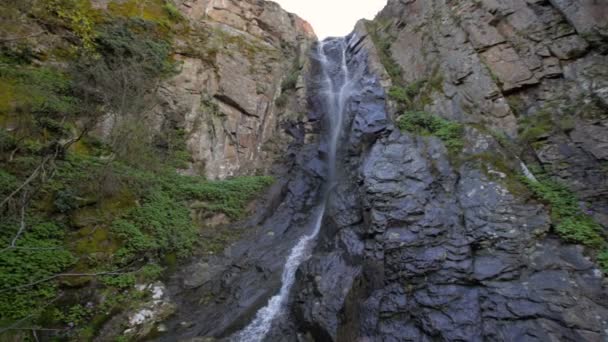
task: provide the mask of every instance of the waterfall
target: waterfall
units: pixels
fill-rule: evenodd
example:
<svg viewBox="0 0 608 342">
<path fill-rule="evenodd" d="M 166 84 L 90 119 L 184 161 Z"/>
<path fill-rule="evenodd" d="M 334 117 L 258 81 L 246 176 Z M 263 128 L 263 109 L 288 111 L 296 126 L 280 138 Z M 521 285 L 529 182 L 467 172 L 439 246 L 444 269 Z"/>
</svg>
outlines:
<svg viewBox="0 0 608 342">
<path fill-rule="evenodd" d="M 318 43 L 315 54 L 321 67 L 322 81 L 320 88 L 325 104 L 326 117 L 329 124 L 328 137 L 328 149 L 327 162 L 328 172 L 327 183 L 324 187 L 321 203 L 315 210 L 312 222 L 313 228 L 311 233 L 302 237 L 290 252 L 284 267 L 282 275 L 282 285 L 279 293 L 271 298 L 266 306 L 258 311 L 253 321 L 244 329 L 233 336 L 231 341 L 240 341 L 253 342 L 262 341 L 270 330 L 273 320 L 283 312 L 291 289 L 294 283 L 296 271 L 303 262 L 309 258 L 313 243 L 320 231 L 330 192 L 336 182 L 336 164 L 338 144 L 342 130 L 345 107 L 349 96 L 350 77 L 346 57 L 347 41 L 343 38 L 333 38 Z M 326 50 L 338 48 L 340 52 L 336 58 L 331 59 Z"/>
</svg>

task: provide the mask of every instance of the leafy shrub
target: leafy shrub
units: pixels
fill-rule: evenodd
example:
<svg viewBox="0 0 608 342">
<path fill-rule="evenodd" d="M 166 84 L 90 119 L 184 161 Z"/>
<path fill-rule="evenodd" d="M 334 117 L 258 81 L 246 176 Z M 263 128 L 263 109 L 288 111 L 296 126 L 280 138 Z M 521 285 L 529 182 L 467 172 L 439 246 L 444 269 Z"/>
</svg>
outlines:
<svg viewBox="0 0 608 342">
<path fill-rule="evenodd" d="M 177 21 L 184 19 L 181 13 L 173 3 L 167 2 L 166 2 L 164 6 L 164 8 L 166 12 L 172 20 Z"/>
<path fill-rule="evenodd" d="M 152 35 L 148 32 L 154 31 L 156 24 L 152 22 L 140 19 L 132 19 L 128 20 L 115 20 L 101 27 L 98 39 L 97 37 L 98 50 L 104 58 L 104 64 L 112 71 L 125 65 L 127 61 L 138 66 L 137 71 L 151 79 L 165 75 L 173 71 L 174 67 L 169 58 L 171 51 L 171 44 L 166 40 Z"/>
<path fill-rule="evenodd" d="M 413 102 L 422 89 L 425 85 L 427 81 L 425 80 L 419 80 L 421 81 L 414 82 L 410 84 L 406 87 L 396 86 L 392 86 L 389 90 L 389 97 L 401 104 L 409 107 L 413 107 Z"/>
<path fill-rule="evenodd" d="M 387 35 L 382 26 L 375 21 L 367 21 L 366 26 L 372 40 L 379 54 L 380 60 L 389 75 L 395 84 L 401 84 L 402 71 L 399 65 L 392 56 L 391 48 L 394 38 Z"/>
<path fill-rule="evenodd" d="M 550 205 L 552 218 L 556 224 L 556 231 L 561 237 L 570 242 L 579 243 L 592 247 L 601 247 L 604 241 L 601 235 L 602 228 L 588 215 L 582 212 L 577 198 L 570 190 L 563 185 L 553 181 L 547 177 L 542 175 L 537 175 L 538 181 L 535 182 L 523 177 L 523 180 L 536 195 Z"/>
<path fill-rule="evenodd" d="M 7 195 L 12 191 L 18 187 L 18 178 L 13 175 L 9 173 L 4 170 L 0 169 L 0 195 Z"/>
<path fill-rule="evenodd" d="M 408 112 L 397 118 L 397 125 L 401 130 L 410 132 L 419 135 L 431 135 L 436 136 L 445 142 L 447 148 L 452 152 L 458 152 L 464 147 L 463 136 L 463 126 L 458 123 L 452 122 L 431 114 L 423 112 Z"/>
<path fill-rule="evenodd" d="M 144 281 L 152 281 L 157 279 L 161 276 L 164 271 L 164 268 L 156 264 L 149 264 L 147 265 L 146 265 L 138 272 L 141 277 Z"/>
<path fill-rule="evenodd" d="M 205 182 L 193 182 L 182 187 L 182 191 L 187 197 L 199 199 L 207 202 L 206 209 L 213 212 L 221 212 L 232 218 L 239 218 L 243 216 L 245 207 L 252 197 L 273 183 L 275 178 L 267 176 L 251 176 L 249 177 L 241 177 L 223 181 Z"/>
<path fill-rule="evenodd" d="M 136 283 L 136 278 L 134 274 L 123 274 L 119 275 L 109 275 L 100 277 L 101 282 L 106 286 L 112 287 L 120 289 L 125 289 L 133 287 Z"/>
<path fill-rule="evenodd" d="M 287 76 L 283 81 L 281 85 L 282 92 L 286 92 L 287 91 L 296 89 L 297 84 L 299 76 L 299 70 L 297 69 L 287 75 Z"/>
<path fill-rule="evenodd" d="M 73 210 L 78 208 L 78 199 L 74 189 L 64 189 L 57 192 L 55 196 L 55 199 L 53 203 L 56 209 L 61 213 L 66 213 Z"/>
<path fill-rule="evenodd" d="M 69 78 L 64 74 L 53 69 L 42 67 L 38 68 L 34 67 L 21 66 L 14 64 L 4 64 L 0 63 L 0 87 L 4 92 L 3 96 L 0 96 L 0 111 L 10 112 L 14 111 L 38 113 L 47 115 L 52 114 L 74 114 L 77 107 L 77 100 L 71 94 L 71 83 Z"/>
<path fill-rule="evenodd" d="M 157 257 L 170 252 L 175 252 L 181 255 L 188 255 L 194 244 L 197 231 L 191 221 L 189 209 L 181 203 L 177 202 L 170 196 L 160 191 L 153 191 L 146 199 L 145 203 L 140 207 L 135 209 L 126 217 L 115 222 L 112 227 L 112 231 L 123 240 L 123 247 L 116 253 L 122 265 L 133 258 L 145 256 Z"/>
<path fill-rule="evenodd" d="M 0 320 L 20 319 L 37 312 L 41 305 L 54 299 L 58 295 L 54 284 L 46 282 L 30 286 L 27 284 L 32 284 L 52 276 L 65 270 L 74 263 L 75 259 L 63 246 L 64 229 L 56 223 L 37 218 L 27 218 L 26 223 L 26 230 L 16 242 L 16 249 L 8 249 L 0 252 Z M 8 247 L 19 229 L 20 223 L 15 219 L 4 219 L 0 224 L 0 244 L 2 248 Z"/>
<path fill-rule="evenodd" d="M 58 20 L 72 31 L 81 41 L 82 47 L 88 51 L 94 51 L 94 41 L 96 33 L 95 28 L 95 22 L 99 20 L 97 16 L 97 12 L 92 9 L 91 4 L 89 0 L 44 0 L 43 14 L 49 13 L 55 16 Z"/>
<path fill-rule="evenodd" d="M 551 133 L 554 127 L 554 125 L 551 118 L 551 114 L 547 111 L 543 110 L 531 116 L 524 117 L 520 120 L 519 125 L 519 137 L 521 141 L 526 142 L 533 142 L 537 140 L 544 135 Z"/>
</svg>

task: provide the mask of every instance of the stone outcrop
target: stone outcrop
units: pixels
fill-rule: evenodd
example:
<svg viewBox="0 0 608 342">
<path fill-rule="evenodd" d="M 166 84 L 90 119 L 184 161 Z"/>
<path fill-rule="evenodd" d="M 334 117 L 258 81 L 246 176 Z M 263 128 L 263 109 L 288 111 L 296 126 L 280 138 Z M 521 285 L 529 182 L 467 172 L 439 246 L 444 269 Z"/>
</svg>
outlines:
<svg viewBox="0 0 608 342">
<path fill-rule="evenodd" d="M 309 24 L 292 14 L 287 13 L 275 3 L 263 1 L 220 1 L 189 0 L 178 2 L 190 25 L 188 34 L 177 38 L 175 59 L 181 63 L 179 74 L 162 86 L 160 91 L 165 101 L 157 111 L 161 119 L 160 125 L 175 125 L 185 130 L 188 147 L 193 159 L 191 169 L 184 172 L 201 173 L 211 179 L 222 179 L 227 177 L 266 171 L 279 156 L 280 151 L 273 146 L 288 144 L 291 140 L 280 127 L 286 122 L 304 118 L 302 81 L 293 89 L 282 89 L 283 80 L 289 77 L 298 77 L 305 67 L 305 56 L 315 36 Z M 279 96 L 288 97 L 292 100 L 280 106 L 275 105 Z M 288 90 L 291 94 L 281 94 Z"/>
<path fill-rule="evenodd" d="M 604 168 L 608 161 L 600 150 L 605 144 L 603 137 L 608 135 L 608 128 L 606 119 L 608 60 L 605 54 L 608 48 L 607 21 L 608 3 L 581 0 L 565 1 L 527 1 L 521 0 L 499 1 L 490 0 L 454 2 L 435 0 L 431 1 L 390 1 L 375 22 L 382 40 L 390 42 L 390 56 L 403 70 L 401 82 L 408 84 L 423 82 L 432 83 L 419 96 L 424 110 L 460 122 L 477 125 L 511 138 L 520 148 L 517 152 L 530 164 L 539 163 L 550 174 L 573 189 L 604 227 L 608 226 L 606 196 L 608 192 L 608 179 Z M 526 131 L 543 127 L 544 132 L 526 137 Z M 360 25 L 358 32 L 365 34 L 364 26 Z"/>
<path fill-rule="evenodd" d="M 499 1 L 391 0 L 373 23 L 360 22 L 348 38 L 346 55 L 353 94 L 348 102 L 338 165 L 338 182 L 332 191 L 316 248 L 298 270 L 288 309 L 274 323 L 267 341 L 605 341 L 608 335 L 608 282 L 588 249 L 562 240 L 555 233 L 551 210 L 514 177 L 523 162 L 542 168 L 549 175 L 563 182 L 582 200 L 581 207 L 606 229 L 608 222 L 606 148 L 608 144 L 606 32 L 605 5 L 592 1 Z M 286 176 L 256 216 L 237 227 L 250 233 L 219 256 L 197 261 L 173 278 L 171 286 L 179 308 L 162 340 L 190 338 L 194 341 L 224 340 L 246 325 L 279 288 L 284 260 L 300 236 L 306 233 L 327 171 L 324 165 L 327 151 L 322 122 L 327 116 L 319 102 L 320 62 L 313 59 L 307 64 L 307 117 L 288 129 L 294 139 L 287 151 Z M 401 132 L 393 124 L 400 107 L 386 95 L 391 85 L 405 86 L 424 84 L 413 97 L 418 109 L 464 124 L 464 149 L 454 156 L 440 139 Z M 218 86 L 213 99 L 245 113 L 253 110 L 246 100 L 230 101 L 231 95 Z M 397 78 L 385 63 L 390 58 L 402 71 Z M 233 25 L 245 25 L 234 17 Z"/>
<path fill-rule="evenodd" d="M 385 97 L 382 88 L 391 78 L 380 67 L 379 51 L 372 46 L 363 24 L 357 26 L 349 51 L 349 67 L 358 74 L 357 92 L 351 100 L 345 138 L 350 142 L 342 151 L 342 173 L 323 226 L 322 236 L 311 259 L 300 268 L 293 294 L 292 314 L 300 339 L 307 341 L 410 341 L 457 340 L 474 341 L 569 340 L 604 341 L 608 326 L 607 283 L 600 269 L 586 254 L 582 246 L 566 244 L 551 233 L 550 210 L 532 198 L 530 192 L 513 184 L 494 158 L 503 160 L 516 170 L 520 164 L 511 151 L 503 149 L 488 126 L 507 130 L 520 119 L 521 112 L 510 108 L 508 97 L 513 95 L 528 96 L 543 89 L 545 93 L 563 94 L 560 85 L 581 82 L 585 76 L 564 76 L 554 79 L 535 73 L 512 47 L 503 46 L 509 39 L 489 31 L 467 33 L 458 26 L 440 28 L 437 39 L 450 46 L 431 46 L 436 40 L 430 38 L 426 20 L 454 20 L 437 15 L 451 6 L 441 2 L 393 1 L 377 20 L 395 20 L 384 32 L 395 40 L 391 50 L 409 84 L 441 73 L 443 84 L 428 95 L 432 100 L 424 109 L 466 123 L 466 145 L 458 159 L 451 156 L 438 138 L 418 137 L 397 131 L 390 123 L 391 113 L 384 110 Z M 561 149 L 550 149 L 551 143 L 527 151 L 550 163 L 558 163 L 556 154 L 569 153 L 571 169 L 588 171 L 601 160 L 603 133 L 596 137 L 578 131 L 580 122 L 568 133 L 546 132 L 546 139 L 560 144 Z M 601 69 L 603 56 L 595 54 L 590 42 L 583 58 L 571 62 L 559 61 L 565 71 L 584 63 L 582 70 Z M 601 205 L 602 195 L 597 195 L 604 183 L 599 178 L 583 187 L 573 189 L 584 198 L 585 189 L 595 188 L 596 198 L 586 197 L 591 205 Z M 496 103 L 505 103 L 506 115 L 487 117 Z M 458 13 L 465 17 L 478 7 L 464 7 Z M 605 79 L 594 72 L 590 84 L 601 83 Z M 460 100 L 466 95 L 471 104 L 470 112 Z M 473 89 L 493 92 L 492 96 L 473 93 Z M 583 135 L 598 142 L 585 145 Z M 576 90 L 590 97 L 589 87 Z M 518 135 L 517 126 L 513 126 L 511 133 Z M 592 126 L 585 129 L 600 130 L 605 128 Z M 473 43 L 473 34 L 478 34 L 477 43 Z M 597 107 L 598 115 L 607 115 Z M 499 81 L 501 71 L 505 83 Z"/>
</svg>

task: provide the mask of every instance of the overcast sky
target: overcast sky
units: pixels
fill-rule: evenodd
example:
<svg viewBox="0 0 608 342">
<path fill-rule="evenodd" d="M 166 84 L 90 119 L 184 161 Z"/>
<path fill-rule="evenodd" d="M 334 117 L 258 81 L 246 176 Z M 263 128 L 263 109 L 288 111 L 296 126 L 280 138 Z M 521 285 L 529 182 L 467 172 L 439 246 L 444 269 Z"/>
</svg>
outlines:
<svg viewBox="0 0 608 342">
<path fill-rule="evenodd" d="M 321 39 L 331 36 L 344 36 L 351 32 L 355 24 L 358 20 L 363 18 L 372 19 L 386 4 L 387 0 L 272 0 L 280 4 L 288 11 L 296 14 L 307 21 L 313 26 L 318 37 Z"/>
</svg>

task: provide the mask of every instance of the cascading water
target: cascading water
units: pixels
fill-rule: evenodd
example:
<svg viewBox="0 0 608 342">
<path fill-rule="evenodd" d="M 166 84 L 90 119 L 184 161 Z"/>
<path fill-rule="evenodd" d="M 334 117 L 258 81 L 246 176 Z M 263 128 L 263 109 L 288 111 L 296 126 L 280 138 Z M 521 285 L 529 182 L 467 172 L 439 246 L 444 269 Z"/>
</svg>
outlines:
<svg viewBox="0 0 608 342">
<path fill-rule="evenodd" d="M 282 273 L 282 286 L 278 294 L 271 298 L 266 306 L 258 311 L 253 321 L 244 329 L 232 337 L 231 341 L 245 341 L 250 342 L 262 341 L 269 332 L 273 322 L 283 311 L 291 289 L 294 283 L 296 271 L 301 264 L 310 257 L 312 245 L 320 231 L 330 192 L 336 182 L 336 159 L 338 147 L 338 143 L 342 130 L 345 106 L 349 97 L 350 77 L 346 57 L 347 41 L 343 38 L 334 38 L 317 43 L 316 56 L 320 65 L 322 77 L 321 93 L 325 101 L 326 116 L 329 124 L 327 165 L 328 171 L 327 183 L 324 188 L 321 202 L 314 213 L 313 228 L 310 234 L 302 237 L 291 251 L 288 257 Z M 327 50 L 338 48 L 340 53 L 334 58 L 330 60 Z"/>
</svg>

